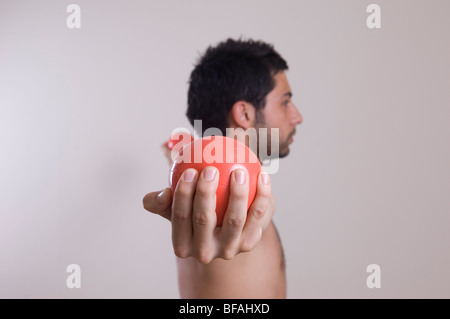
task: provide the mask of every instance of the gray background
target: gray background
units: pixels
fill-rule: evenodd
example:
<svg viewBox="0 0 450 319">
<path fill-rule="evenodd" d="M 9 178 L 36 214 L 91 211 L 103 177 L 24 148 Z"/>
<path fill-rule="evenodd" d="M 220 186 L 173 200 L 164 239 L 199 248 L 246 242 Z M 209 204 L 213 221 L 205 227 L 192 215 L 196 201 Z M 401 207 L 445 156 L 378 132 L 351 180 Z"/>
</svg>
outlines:
<svg viewBox="0 0 450 319">
<path fill-rule="evenodd" d="M 372 1 L 205 1 L 76 1 L 81 7 L 81 30 L 66 28 L 68 1 L 0 1 L 0 297 L 71 298 L 178 298 L 175 265 L 168 222 L 143 210 L 141 201 L 144 194 L 168 185 L 168 166 L 158 147 L 175 127 L 190 127 L 185 117 L 188 76 L 198 55 L 210 45 L 230 37 L 256 38 L 272 43 L 290 64 L 288 75 L 296 104 L 304 118 L 288 157 L 280 162 L 280 171 L 272 177 L 278 209 L 275 218 L 287 256 L 288 298 L 413 298 L 450 297 L 450 195 L 449 139 L 450 99 L 450 1 L 375 1 L 381 6 L 382 29 L 368 30 L 366 7 Z M 65 267 L 73 262 L 82 266 L 82 289 L 67 289 Z M 366 288 L 366 266 L 373 263 L 381 265 L 381 289 Z"/>
</svg>

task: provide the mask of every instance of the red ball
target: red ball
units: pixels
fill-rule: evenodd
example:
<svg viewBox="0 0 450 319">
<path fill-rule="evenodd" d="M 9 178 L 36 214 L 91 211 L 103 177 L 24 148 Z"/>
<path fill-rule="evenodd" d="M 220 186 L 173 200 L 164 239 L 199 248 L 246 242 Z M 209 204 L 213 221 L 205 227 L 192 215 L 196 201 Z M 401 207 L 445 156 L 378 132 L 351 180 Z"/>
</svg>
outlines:
<svg viewBox="0 0 450 319">
<path fill-rule="evenodd" d="M 179 179 L 185 170 L 189 168 L 194 168 L 200 174 L 205 167 L 209 166 L 213 166 L 217 168 L 219 172 L 219 182 L 216 194 L 216 204 L 217 226 L 222 226 L 223 219 L 228 205 L 229 195 L 230 191 L 229 187 L 231 174 L 235 169 L 242 168 L 248 171 L 249 191 L 247 210 L 248 210 L 255 197 L 256 193 L 258 177 L 261 170 L 261 165 L 256 155 L 244 144 L 234 139 L 221 136 L 210 136 L 195 140 L 189 144 L 184 146 L 175 159 L 170 169 L 169 182 L 173 195 Z"/>
<path fill-rule="evenodd" d="M 171 150 L 176 146 L 176 150 L 181 150 L 184 145 L 191 143 L 194 139 L 192 135 L 186 130 L 180 130 L 173 132 L 170 138 L 167 143 L 167 147 Z"/>
</svg>

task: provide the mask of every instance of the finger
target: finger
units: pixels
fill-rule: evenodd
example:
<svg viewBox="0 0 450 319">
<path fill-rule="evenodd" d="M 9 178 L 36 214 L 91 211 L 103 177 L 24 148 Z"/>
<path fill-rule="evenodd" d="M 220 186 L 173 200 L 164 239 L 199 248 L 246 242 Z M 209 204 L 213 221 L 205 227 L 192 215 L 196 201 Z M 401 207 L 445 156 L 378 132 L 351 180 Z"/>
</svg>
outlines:
<svg viewBox="0 0 450 319">
<path fill-rule="evenodd" d="M 160 146 L 162 151 L 164 155 L 168 161 L 169 165 L 172 164 L 171 150 L 170 149 L 168 146 L 168 141 L 166 141 Z"/>
<path fill-rule="evenodd" d="M 194 255 L 196 259 L 202 263 L 209 263 L 215 256 L 215 243 L 213 239 L 213 234 L 217 220 L 215 211 L 216 205 L 216 194 L 219 178 L 219 171 L 214 167 L 210 166 L 205 168 L 202 172 L 197 184 L 196 193 L 194 198 L 193 215 L 192 219 L 194 235 Z"/>
<path fill-rule="evenodd" d="M 179 180 L 175 190 L 172 206 L 172 241 L 175 254 L 179 257 L 184 258 L 190 255 L 191 251 L 192 231 L 192 209 L 198 174 L 195 169 L 187 169 Z"/>
<path fill-rule="evenodd" d="M 169 140 L 164 141 L 161 145 L 160 144 L 161 149 L 166 150 L 170 150 L 168 146 L 168 144 Z"/>
<path fill-rule="evenodd" d="M 143 199 L 143 205 L 146 210 L 159 215 L 169 220 L 170 222 L 171 216 L 171 197 L 170 190 L 171 189 L 167 188 L 162 191 L 154 192 L 146 194 Z"/>
<path fill-rule="evenodd" d="M 248 180 L 248 172 L 244 169 L 238 169 L 232 172 L 230 182 L 230 195 L 228 205 L 220 232 L 221 242 L 224 248 L 223 254 L 226 260 L 235 256 L 239 238 L 241 237 L 242 231 L 246 221 L 249 189 Z"/>
<path fill-rule="evenodd" d="M 242 233 L 241 246 L 241 251 L 249 251 L 253 249 L 259 241 L 261 239 L 263 227 L 262 222 L 270 204 L 271 198 L 271 187 L 270 178 L 269 174 L 262 172 L 259 177 L 258 180 L 257 192 L 254 200 L 249 210 L 247 217 L 247 221 L 245 225 Z"/>
</svg>

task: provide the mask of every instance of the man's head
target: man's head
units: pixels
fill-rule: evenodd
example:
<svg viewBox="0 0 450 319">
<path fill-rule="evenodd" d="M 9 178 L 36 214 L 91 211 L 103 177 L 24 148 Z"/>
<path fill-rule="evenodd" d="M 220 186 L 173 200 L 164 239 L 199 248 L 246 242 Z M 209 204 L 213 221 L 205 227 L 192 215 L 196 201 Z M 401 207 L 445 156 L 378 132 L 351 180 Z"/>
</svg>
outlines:
<svg viewBox="0 0 450 319">
<path fill-rule="evenodd" d="M 188 108 L 186 114 L 193 126 L 195 120 L 202 120 L 202 126 L 203 132 L 195 132 L 203 135 L 204 130 L 213 127 L 219 128 L 224 136 L 227 128 L 241 128 L 245 130 L 251 127 L 260 128 L 267 128 L 270 134 L 270 128 L 279 128 L 279 156 L 283 157 L 288 154 L 292 136 L 295 132 L 295 126 L 303 120 L 291 100 L 292 94 L 284 71 L 288 69 L 286 61 L 274 50 L 273 46 L 263 42 L 250 40 L 246 41 L 229 39 L 213 47 L 209 47 L 197 64 L 191 74 L 188 95 Z M 267 142 L 270 150 L 270 136 Z"/>
</svg>

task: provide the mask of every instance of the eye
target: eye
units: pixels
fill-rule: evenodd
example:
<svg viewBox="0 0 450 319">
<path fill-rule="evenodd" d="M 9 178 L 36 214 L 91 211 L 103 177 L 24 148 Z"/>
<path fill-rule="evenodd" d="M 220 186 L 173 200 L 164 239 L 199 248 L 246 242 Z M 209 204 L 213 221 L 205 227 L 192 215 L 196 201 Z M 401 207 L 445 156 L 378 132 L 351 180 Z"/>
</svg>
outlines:
<svg viewBox="0 0 450 319">
<path fill-rule="evenodd" d="M 288 105 L 290 102 L 289 98 L 288 100 L 286 100 L 282 103 L 284 106 L 288 106 Z"/>
</svg>

